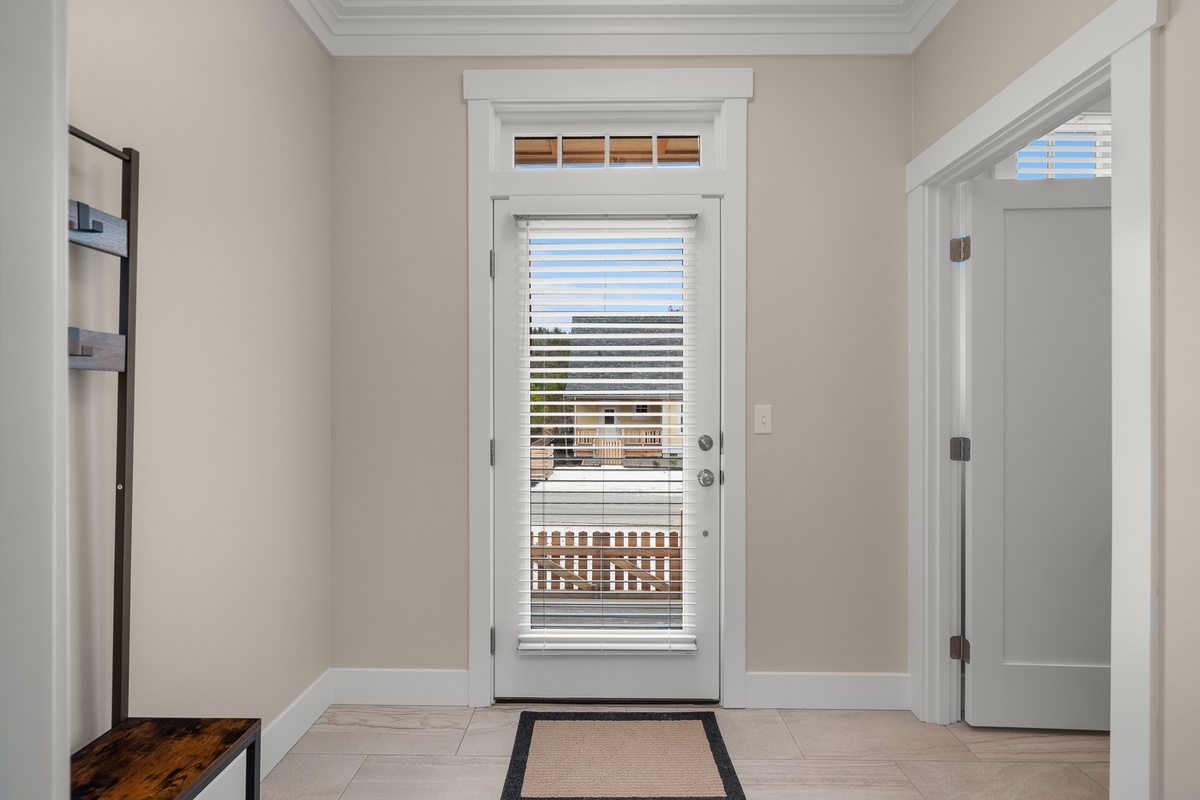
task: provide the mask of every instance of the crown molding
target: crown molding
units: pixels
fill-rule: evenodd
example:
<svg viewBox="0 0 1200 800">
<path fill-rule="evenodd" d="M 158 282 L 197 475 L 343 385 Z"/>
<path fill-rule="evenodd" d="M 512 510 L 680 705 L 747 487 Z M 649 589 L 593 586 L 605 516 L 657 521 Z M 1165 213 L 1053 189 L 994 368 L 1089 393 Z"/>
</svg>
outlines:
<svg viewBox="0 0 1200 800">
<path fill-rule="evenodd" d="M 333 57 L 544 56 L 620 56 L 910 55 L 953 6 L 957 0 L 819 0 L 659 0 L 655 2 L 580 0 L 286 0 Z"/>
</svg>

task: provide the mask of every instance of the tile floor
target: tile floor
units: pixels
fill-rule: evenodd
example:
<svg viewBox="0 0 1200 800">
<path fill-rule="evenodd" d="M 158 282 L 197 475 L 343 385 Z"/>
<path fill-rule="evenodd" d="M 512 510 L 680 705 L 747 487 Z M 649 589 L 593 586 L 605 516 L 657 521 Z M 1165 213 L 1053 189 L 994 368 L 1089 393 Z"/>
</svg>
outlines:
<svg viewBox="0 0 1200 800">
<path fill-rule="evenodd" d="M 843 711 L 776 709 L 715 709 L 719 725 L 749 800 L 796 798 L 941 800 L 945 798 L 1006 798 L 1070 800 L 1107 797 L 1109 740 L 1106 734 L 972 728 L 962 723 L 946 726 L 924 724 L 907 711 Z M 615 707 L 499 706 L 488 708 L 366 706 L 331 706 L 262 783 L 262 800 L 441 800 L 499 800 L 521 709 L 615 711 Z"/>
</svg>

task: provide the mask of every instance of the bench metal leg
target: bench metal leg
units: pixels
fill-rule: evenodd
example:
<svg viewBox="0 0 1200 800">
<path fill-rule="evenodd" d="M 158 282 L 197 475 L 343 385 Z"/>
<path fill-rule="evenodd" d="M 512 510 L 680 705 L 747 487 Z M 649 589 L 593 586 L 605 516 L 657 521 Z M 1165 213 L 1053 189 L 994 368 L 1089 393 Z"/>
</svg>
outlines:
<svg viewBox="0 0 1200 800">
<path fill-rule="evenodd" d="M 257 731 L 245 750 L 246 760 L 246 787 L 245 796 L 246 800 L 260 800 L 260 752 L 261 736 Z"/>
</svg>

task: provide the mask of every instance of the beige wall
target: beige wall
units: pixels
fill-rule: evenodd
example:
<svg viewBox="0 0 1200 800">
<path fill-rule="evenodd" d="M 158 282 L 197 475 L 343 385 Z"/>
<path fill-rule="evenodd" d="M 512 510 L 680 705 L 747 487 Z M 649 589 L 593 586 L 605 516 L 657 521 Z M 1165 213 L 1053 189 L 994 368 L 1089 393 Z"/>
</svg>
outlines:
<svg viewBox="0 0 1200 800">
<path fill-rule="evenodd" d="M 344 667 L 465 668 L 467 599 L 466 498 L 466 306 L 465 133 L 461 103 L 461 75 L 442 62 L 338 60 L 334 64 L 333 495 L 333 665 Z"/>
<path fill-rule="evenodd" d="M 1200 122 L 1200 0 L 1173 0 L 1171 18 L 1163 36 L 1164 136 L 1163 166 L 1164 172 L 1164 397 L 1165 499 L 1163 545 L 1164 587 L 1162 626 L 1163 641 L 1164 798 L 1200 797 L 1200 761 L 1196 757 L 1200 733 L 1200 685 L 1197 681 L 1197 666 L 1200 662 L 1200 500 L 1200 420 L 1196 417 L 1200 402 L 1200 271 L 1197 267 L 1200 237 L 1196 214 L 1200 213 L 1200 153 L 1194 143 Z"/>
<path fill-rule="evenodd" d="M 910 152 L 910 66 L 907 58 L 782 58 L 683 60 L 336 60 L 334 67 L 334 451 L 333 656 L 335 667 L 466 668 L 467 613 L 467 449 L 466 182 L 466 110 L 461 87 L 463 69 L 505 67 L 752 66 L 756 93 L 749 107 L 748 402 L 775 404 L 775 434 L 750 438 L 748 458 L 748 663 L 750 670 L 900 672 L 906 671 L 906 275 L 904 168 Z"/>
<path fill-rule="evenodd" d="M 913 156 L 921 152 L 1112 4 L 1113 0 L 965 0 L 959 1 L 913 55 Z"/>
<path fill-rule="evenodd" d="M 98 3 L 72 0 L 69 7 L 69 121 L 114 144 L 134 146 L 142 153 L 141 274 L 139 280 L 133 574 L 131 713 L 158 715 L 275 717 L 329 666 L 330 394 L 330 226 L 331 60 L 282 1 L 213 0 L 185 3 L 125 0 Z M 111 376 L 72 376 L 76 469 L 74 559 L 82 559 L 71 593 L 103 602 L 109 579 L 102 562 L 111 537 L 108 460 L 110 423 L 78 401 L 110 402 Z M 75 663 L 74 746 L 108 726 L 98 698 L 106 692 L 108 616 L 76 604 L 75 644 L 89 648 L 94 664 Z M 119 173 L 111 164 L 81 155 L 72 169 L 73 192 L 111 199 Z M 76 296 L 72 313 L 93 318 L 112 317 L 94 299 Z M 73 271 L 112 268 L 112 261 L 74 254 Z M 77 277 L 72 291 L 105 290 Z"/>
<path fill-rule="evenodd" d="M 748 670 L 759 671 L 907 672 L 907 397 L 906 213 L 903 176 L 909 148 L 909 60 L 832 58 L 773 61 L 756 70 L 756 94 L 751 106 L 749 140 L 748 405 L 773 403 L 773 435 L 753 435 L 751 420 L 745 420 L 748 443 Z"/>
</svg>

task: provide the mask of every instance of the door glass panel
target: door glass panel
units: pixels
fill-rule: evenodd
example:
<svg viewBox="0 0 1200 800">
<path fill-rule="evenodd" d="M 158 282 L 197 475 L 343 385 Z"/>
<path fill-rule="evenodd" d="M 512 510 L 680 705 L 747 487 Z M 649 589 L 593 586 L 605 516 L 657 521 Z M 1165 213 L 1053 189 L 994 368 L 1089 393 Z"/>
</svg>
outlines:
<svg viewBox="0 0 1200 800">
<path fill-rule="evenodd" d="M 529 443 L 525 578 L 522 582 L 523 630 L 518 648 L 549 650 L 689 650 L 696 646 L 687 626 L 688 554 L 682 536 L 685 505 L 682 417 L 689 385 L 688 315 L 693 298 L 692 219 L 534 220 L 524 225 L 527 254 L 527 403 L 521 419 Z"/>
</svg>

